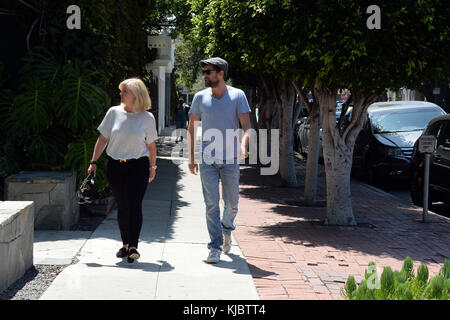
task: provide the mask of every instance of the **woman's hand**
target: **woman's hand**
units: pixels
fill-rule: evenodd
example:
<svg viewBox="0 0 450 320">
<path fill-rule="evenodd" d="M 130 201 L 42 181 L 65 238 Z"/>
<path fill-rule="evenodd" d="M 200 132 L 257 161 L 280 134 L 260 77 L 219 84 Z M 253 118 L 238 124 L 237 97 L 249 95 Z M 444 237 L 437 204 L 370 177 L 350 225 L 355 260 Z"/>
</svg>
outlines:
<svg viewBox="0 0 450 320">
<path fill-rule="evenodd" d="M 100 133 L 99 135 L 95 145 L 94 150 L 93 157 L 92 155 L 91 161 L 98 161 L 94 159 L 99 159 L 109 140 L 102 135 Z M 94 174 L 94 178 L 96 175 L 97 165 L 92 163 L 91 163 L 89 167 L 88 168 L 88 173 L 89 175 L 92 171 Z"/>
<path fill-rule="evenodd" d="M 96 172 L 97 166 L 96 164 L 90 164 L 90 165 L 88 169 L 88 174 L 91 174 L 89 173 L 94 172 L 94 177 L 96 176 Z"/>
<path fill-rule="evenodd" d="M 155 168 L 151 168 L 150 171 L 150 173 L 148 183 L 151 183 L 154 179 L 156 175 L 156 170 Z"/>
</svg>

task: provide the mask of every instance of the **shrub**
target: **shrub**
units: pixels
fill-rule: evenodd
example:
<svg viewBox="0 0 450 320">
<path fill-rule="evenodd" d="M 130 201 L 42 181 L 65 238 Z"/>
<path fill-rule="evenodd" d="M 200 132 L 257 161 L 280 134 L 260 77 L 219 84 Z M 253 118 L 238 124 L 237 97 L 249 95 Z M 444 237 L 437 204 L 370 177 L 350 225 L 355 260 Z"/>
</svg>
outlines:
<svg viewBox="0 0 450 320">
<path fill-rule="evenodd" d="M 344 288 L 344 292 L 343 294 L 345 298 L 350 299 L 351 299 L 357 287 L 355 279 L 353 276 L 349 276 L 347 280 Z"/>
<path fill-rule="evenodd" d="M 449 279 L 450 277 L 450 260 L 446 260 L 443 267 L 442 268 L 440 272 L 440 276 L 441 274 L 444 278 Z"/>
<path fill-rule="evenodd" d="M 385 267 L 379 280 L 376 270 L 376 264 L 371 262 L 365 272 L 365 279 L 357 286 L 354 276 L 349 276 L 341 295 L 346 299 L 351 300 L 448 300 L 450 289 L 450 260 L 445 260 L 444 264 L 439 273 L 439 274 L 429 280 L 429 272 L 426 264 L 421 264 L 417 271 L 417 276 L 414 275 L 413 260 L 408 256 L 404 262 L 402 269 L 399 271 L 394 271 L 389 267 Z"/>
<path fill-rule="evenodd" d="M 0 128 L 0 177 L 4 177 L 22 170 L 58 170 L 69 169 L 77 173 L 77 186 L 86 176 L 89 163 L 98 133 L 96 129 L 110 104 L 110 98 L 98 84 L 103 78 L 91 61 L 71 60 L 63 59 L 58 52 L 39 45 L 29 52 L 23 59 L 24 64 L 19 71 L 21 77 L 19 86 L 15 92 L 0 88 L 0 120 L 2 124 Z M 106 156 L 99 160 L 96 183 L 100 191 L 106 194 L 110 193 L 104 171 Z M 0 65 L 0 85 L 5 81 Z"/>
</svg>

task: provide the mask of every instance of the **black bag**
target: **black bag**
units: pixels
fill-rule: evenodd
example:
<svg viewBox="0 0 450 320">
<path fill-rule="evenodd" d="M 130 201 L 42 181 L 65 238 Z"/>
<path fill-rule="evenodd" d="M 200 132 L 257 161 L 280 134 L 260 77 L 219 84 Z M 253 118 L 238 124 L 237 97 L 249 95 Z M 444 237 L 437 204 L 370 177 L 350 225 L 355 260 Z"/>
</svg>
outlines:
<svg viewBox="0 0 450 320">
<path fill-rule="evenodd" d="M 77 195 L 79 199 L 78 203 L 80 204 L 91 203 L 98 197 L 98 192 L 94 182 L 94 174 L 92 171 L 85 179 L 81 184 L 79 190 L 77 191 Z"/>
</svg>

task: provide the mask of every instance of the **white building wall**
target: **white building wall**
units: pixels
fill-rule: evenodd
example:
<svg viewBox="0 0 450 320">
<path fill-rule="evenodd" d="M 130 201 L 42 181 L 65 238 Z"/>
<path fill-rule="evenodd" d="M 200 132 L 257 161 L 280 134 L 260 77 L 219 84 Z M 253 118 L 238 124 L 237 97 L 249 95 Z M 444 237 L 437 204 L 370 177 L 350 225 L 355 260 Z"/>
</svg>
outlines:
<svg viewBox="0 0 450 320">
<path fill-rule="evenodd" d="M 174 63 L 174 59 L 175 41 L 171 39 L 171 38 L 167 32 L 163 31 L 160 35 L 148 37 L 148 47 L 157 50 L 156 60 L 147 66 L 147 70 L 152 70 L 152 72 L 157 79 L 158 87 L 158 133 L 161 133 L 165 125 L 165 112 L 166 99 L 170 99 L 170 97 L 166 97 L 166 86 L 171 84 L 165 82 L 166 74 L 172 72 Z"/>
</svg>

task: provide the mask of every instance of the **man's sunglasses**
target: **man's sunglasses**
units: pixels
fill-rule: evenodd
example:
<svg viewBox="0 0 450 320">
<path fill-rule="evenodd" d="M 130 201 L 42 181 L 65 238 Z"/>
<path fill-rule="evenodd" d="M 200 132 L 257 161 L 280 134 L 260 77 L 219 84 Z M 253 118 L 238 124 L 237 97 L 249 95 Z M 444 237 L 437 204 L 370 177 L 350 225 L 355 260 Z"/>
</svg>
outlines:
<svg viewBox="0 0 450 320">
<path fill-rule="evenodd" d="M 205 74 L 209 75 L 210 73 L 214 71 L 219 72 L 217 70 L 213 69 L 205 69 L 207 70 L 202 70 L 203 76 Z"/>
</svg>

